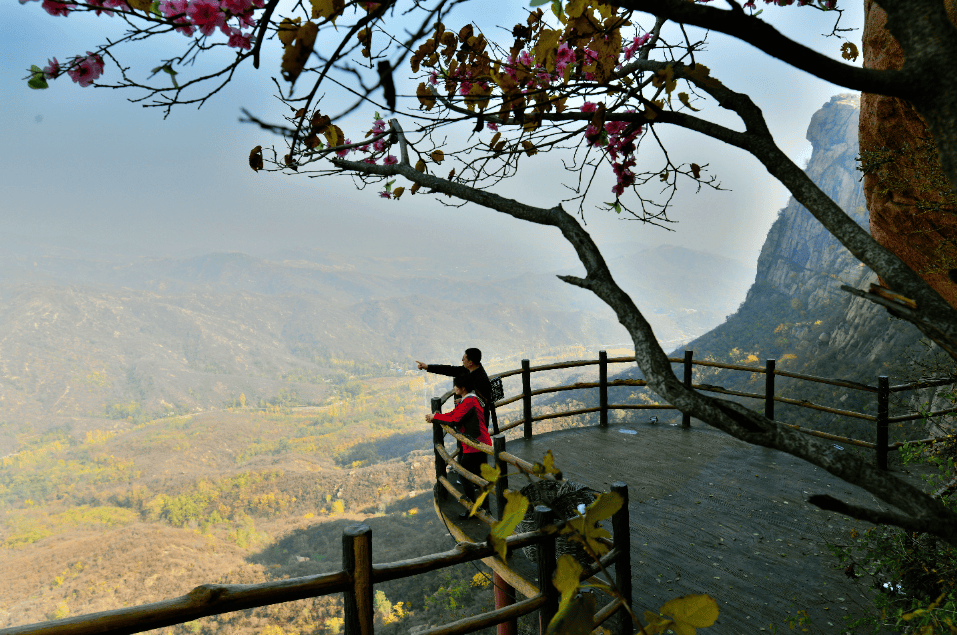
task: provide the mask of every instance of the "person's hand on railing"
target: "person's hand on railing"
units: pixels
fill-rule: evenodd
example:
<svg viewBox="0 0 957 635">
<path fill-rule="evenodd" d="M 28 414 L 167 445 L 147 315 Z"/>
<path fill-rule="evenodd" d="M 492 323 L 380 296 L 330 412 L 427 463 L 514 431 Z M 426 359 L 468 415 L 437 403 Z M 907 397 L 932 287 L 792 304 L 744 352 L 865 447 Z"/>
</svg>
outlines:
<svg viewBox="0 0 957 635">
<path fill-rule="evenodd" d="M 433 419 L 433 418 L 432 414 L 425 414 L 425 418 L 426 422 L 431 423 L 432 423 Z"/>
<path fill-rule="evenodd" d="M 420 361 L 416 361 L 417 367 L 419 370 L 423 370 L 427 371 L 428 369 L 428 364 L 426 364 Z"/>
</svg>

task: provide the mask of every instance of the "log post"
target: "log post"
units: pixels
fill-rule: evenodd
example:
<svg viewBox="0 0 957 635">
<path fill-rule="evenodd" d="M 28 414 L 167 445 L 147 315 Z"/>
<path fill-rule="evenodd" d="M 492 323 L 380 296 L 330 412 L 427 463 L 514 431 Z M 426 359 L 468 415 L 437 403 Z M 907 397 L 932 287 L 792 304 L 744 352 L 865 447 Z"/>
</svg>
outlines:
<svg viewBox="0 0 957 635">
<path fill-rule="evenodd" d="M 532 439 L 532 428 L 530 372 L 530 361 L 526 359 L 522 359 L 522 380 L 524 421 L 524 438 L 528 440 Z"/>
<path fill-rule="evenodd" d="M 607 375 L 608 363 L 607 352 L 603 350 L 599 352 L 599 426 L 603 428 L 608 426 L 608 380 Z"/>
<path fill-rule="evenodd" d="M 889 404 L 889 378 L 886 376 L 878 376 L 878 399 L 876 440 L 877 464 L 878 469 L 887 471 L 888 467 L 888 426 Z"/>
<path fill-rule="evenodd" d="M 693 366 L 692 362 L 693 356 L 693 351 L 685 350 L 684 355 L 684 385 L 690 389 L 692 382 L 692 372 Z M 682 415 L 682 428 L 690 428 L 691 417 L 690 414 L 684 413 Z"/>
<path fill-rule="evenodd" d="M 615 563 L 615 583 L 622 596 L 629 607 L 633 606 L 632 577 L 630 557 L 631 548 L 630 531 L 628 485 L 622 482 L 616 482 L 611 485 L 611 491 L 620 495 L 624 501 L 620 510 L 613 515 L 612 521 L 614 546 L 620 553 Z M 615 635 L 632 635 L 634 631 L 631 615 L 625 610 L 621 608 L 614 631 Z"/>
<path fill-rule="evenodd" d="M 371 528 L 364 524 L 358 524 L 344 528 L 342 538 L 343 544 L 342 557 L 343 569 L 349 574 L 352 584 L 350 589 L 344 592 L 344 635 L 373 635 L 373 588 L 372 581 Z"/>
<path fill-rule="evenodd" d="M 515 589 L 500 577 L 498 573 L 493 571 L 493 578 L 495 605 L 496 610 L 504 608 L 515 603 Z M 497 625 L 496 635 L 518 635 L 517 618 Z"/>
<path fill-rule="evenodd" d="M 504 436 L 495 436 L 493 439 L 493 448 L 495 455 L 495 466 L 499 469 L 500 475 L 495 485 L 495 493 L 497 516 L 498 520 L 502 519 L 506 502 L 505 497 L 505 491 L 508 486 L 508 480 L 507 476 L 509 464 L 500 457 L 501 453 L 505 451 L 506 441 Z"/>
<path fill-rule="evenodd" d="M 444 431 L 438 422 L 433 422 L 433 447 L 435 458 L 435 476 L 437 486 L 440 478 L 446 476 L 447 468 L 446 462 L 434 448 L 435 445 L 444 445 Z M 431 406 L 432 414 L 440 413 L 442 404 L 440 397 L 433 397 L 431 400 Z M 445 497 L 446 491 L 444 487 L 437 487 L 438 496 L 441 499 Z"/>
<path fill-rule="evenodd" d="M 541 592 L 545 598 L 545 603 L 539 611 L 540 623 L 540 634 L 544 635 L 550 622 L 557 612 L 560 598 L 560 594 L 552 582 L 556 567 L 556 535 L 552 534 L 543 537 L 538 545 L 538 571 L 539 585 Z M 541 505 L 535 507 L 535 521 L 538 529 L 554 524 L 555 513 L 547 506 Z"/>
<path fill-rule="evenodd" d="M 768 419 L 773 420 L 774 416 L 775 371 L 776 359 L 766 359 L 766 374 L 765 415 Z"/>
</svg>

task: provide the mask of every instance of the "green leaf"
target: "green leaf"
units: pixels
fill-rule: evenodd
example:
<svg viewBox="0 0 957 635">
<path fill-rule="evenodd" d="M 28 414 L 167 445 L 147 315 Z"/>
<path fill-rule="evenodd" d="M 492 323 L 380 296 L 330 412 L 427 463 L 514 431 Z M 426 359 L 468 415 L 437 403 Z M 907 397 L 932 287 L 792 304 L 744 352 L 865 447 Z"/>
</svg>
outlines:
<svg viewBox="0 0 957 635">
<path fill-rule="evenodd" d="M 506 538 L 511 535 L 515 528 L 524 517 L 529 505 L 528 499 L 516 491 L 508 489 L 505 493 L 506 503 L 501 520 L 492 525 L 488 540 L 503 561 L 506 559 Z"/>
<path fill-rule="evenodd" d="M 161 69 L 165 72 L 170 76 L 174 87 L 178 88 L 178 84 L 175 77 L 179 73 L 173 70 L 168 64 Z"/>
<path fill-rule="evenodd" d="M 149 11 L 160 18 L 166 17 L 159 11 L 160 0 L 156 0 L 149 6 Z"/>
<path fill-rule="evenodd" d="M 30 70 L 33 75 L 28 81 L 28 86 L 32 89 L 44 89 L 48 88 L 48 84 L 41 68 L 35 65 L 31 65 Z"/>
<path fill-rule="evenodd" d="M 617 200 L 614 205 L 614 210 L 619 214 L 621 213 L 621 209 L 622 209 L 620 204 Z"/>
<path fill-rule="evenodd" d="M 547 4 L 551 2 L 551 0 L 531 0 L 530 4 L 528 5 L 531 7 L 535 7 Z"/>
</svg>

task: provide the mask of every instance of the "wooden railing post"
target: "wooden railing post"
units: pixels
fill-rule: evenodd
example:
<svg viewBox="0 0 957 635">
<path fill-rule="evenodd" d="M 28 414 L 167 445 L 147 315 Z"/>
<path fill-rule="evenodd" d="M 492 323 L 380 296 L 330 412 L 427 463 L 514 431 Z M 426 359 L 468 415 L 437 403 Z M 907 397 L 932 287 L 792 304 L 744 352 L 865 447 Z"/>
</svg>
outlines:
<svg viewBox="0 0 957 635">
<path fill-rule="evenodd" d="M 532 439 L 532 428 L 530 372 L 530 361 L 523 358 L 522 363 L 523 408 L 524 414 L 524 439 Z"/>
<path fill-rule="evenodd" d="M 766 418 L 773 420 L 774 416 L 775 371 L 776 359 L 766 359 L 766 366 L 765 412 Z"/>
<path fill-rule="evenodd" d="M 608 384 L 607 373 L 608 363 L 607 352 L 603 350 L 599 352 L 599 423 L 600 427 L 607 427 L 608 423 Z"/>
<path fill-rule="evenodd" d="M 515 603 L 516 590 L 496 572 L 493 571 L 493 576 L 492 578 L 494 586 L 495 606 L 496 610 L 508 607 Z M 518 635 L 517 618 L 497 624 L 496 635 Z"/>
<path fill-rule="evenodd" d="M 693 351 L 685 350 L 684 355 L 684 385 L 690 389 L 692 382 L 692 372 L 693 366 L 692 362 L 693 356 Z M 684 413 L 682 415 L 682 428 L 690 428 L 691 417 L 690 414 Z"/>
<path fill-rule="evenodd" d="M 501 453 L 505 451 L 506 441 L 504 436 L 495 436 L 493 439 L 493 448 L 495 455 L 495 465 L 501 474 L 495 484 L 496 511 L 498 520 L 502 519 L 506 502 L 505 497 L 505 491 L 508 486 L 508 480 L 507 476 L 509 464 L 501 458 Z"/>
<path fill-rule="evenodd" d="M 878 376 L 878 398 L 876 439 L 877 465 L 878 469 L 887 471 L 888 467 L 887 461 L 888 457 L 888 426 L 889 404 L 889 378 L 886 376 Z"/>
<path fill-rule="evenodd" d="M 545 603 L 540 610 L 540 635 L 545 635 L 548 625 L 557 612 L 560 598 L 560 594 L 552 582 L 556 567 L 556 536 L 552 534 L 543 537 L 538 546 L 538 575 L 539 587 L 545 599 Z M 536 525 L 539 530 L 554 523 L 554 513 L 548 506 L 541 505 L 534 507 Z"/>
<path fill-rule="evenodd" d="M 438 451 L 434 450 L 435 460 L 435 473 L 436 485 L 439 481 L 439 478 L 447 476 L 447 464 Z M 438 422 L 433 422 L 433 446 L 444 444 L 444 431 Z M 431 400 L 431 406 L 432 414 L 440 413 L 442 404 L 440 397 L 433 397 Z M 446 491 L 444 487 L 437 487 L 438 497 L 443 499 Z"/>
<path fill-rule="evenodd" d="M 611 491 L 620 495 L 624 501 L 620 510 L 613 515 L 612 520 L 614 545 L 620 554 L 615 563 L 615 584 L 628 606 L 632 606 L 633 599 L 632 586 L 632 577 L 630 557 L 631 552 L 628 486 L 622 482 L 616 482 L 611 485 Z M 619 613 L 614 635 L 633 635 L 634 627 L 630 614 L 622 608 Z"/>
<path fill-rule="evenodd" d="M 344 635 L 373 635 L 373 594 L 371 577 L 372 573 L 371 528 L 363 523 L 346 527 L 343 531 L 343 542 L 342 559 L 343 569 L 350 575 L 351 588 L 343 593 L 344 599 Z"/>
</svg>

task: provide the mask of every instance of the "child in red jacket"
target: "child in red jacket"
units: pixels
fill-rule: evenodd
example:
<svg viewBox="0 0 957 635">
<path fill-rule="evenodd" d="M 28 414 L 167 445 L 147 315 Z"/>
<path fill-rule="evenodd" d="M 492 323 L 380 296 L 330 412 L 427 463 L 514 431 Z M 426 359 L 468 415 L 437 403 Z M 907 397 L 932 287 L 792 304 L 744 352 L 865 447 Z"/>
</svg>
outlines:
<svg viewBox="0 0 957 635">
<path fill-rule="evenodd" d="M 425 418 L 429 423 L 436 421 L 449 424 L 470 439 L 488 445 L 492 444 L 486 423 L 484 404 L 479 396 L 473 392 L 471 376 L 466 375 L 453 377 L 453 392 L 462 399 L 450 413 L 425 414 Z M 487 462 L 486 453 L 464 444 L 458 460 L 461 466 L 474 474 L 481 476 L 480 465 Z M 465 495 L 474 502 L 476 496 L 476 486 L 462 476 L 462 482 Z M 464 518 L 468 516 L 468 511 L 459 516 Z M 488 503 L 486 498 L 486 509 Z"/>
</svg>

